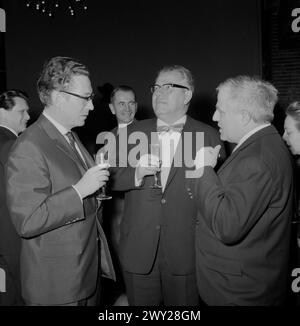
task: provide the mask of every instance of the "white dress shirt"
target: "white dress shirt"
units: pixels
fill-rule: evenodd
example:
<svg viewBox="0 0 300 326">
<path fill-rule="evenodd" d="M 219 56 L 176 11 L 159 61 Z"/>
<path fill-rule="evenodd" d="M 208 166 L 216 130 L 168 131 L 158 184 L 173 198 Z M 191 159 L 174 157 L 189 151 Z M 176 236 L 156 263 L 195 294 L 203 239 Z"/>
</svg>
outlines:
<svg viewBox="0 0 300 326">
<path fill-rule="evenodd" d="M 259 126 L 253 129 L 241 138 L 240 140 L 233 150 L 232 153 L 238 148 L 251 136 L 260 130 L 271 125 L 270 123 L 266 123 L 264 124 Z"/>
</svg>

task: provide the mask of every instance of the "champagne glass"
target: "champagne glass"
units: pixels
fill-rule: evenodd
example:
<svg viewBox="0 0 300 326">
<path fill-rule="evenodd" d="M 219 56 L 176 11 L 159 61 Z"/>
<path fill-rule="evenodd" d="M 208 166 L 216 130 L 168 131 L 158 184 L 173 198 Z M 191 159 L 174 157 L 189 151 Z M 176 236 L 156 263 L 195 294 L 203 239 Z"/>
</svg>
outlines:
<svg viewBox="0 0 300 326">
<path fill-rule="evenodd" d="M 104 200 L 108 200 L 112 198 L 112 196 L 110 196 L 106 195 L 106 185 L 104 185 L 97 191 L 97 195 L 96 197 L 98 202 Z M 103 151 L 99 153 L 97 153 L 95 159 L 96 164 L 100 165 L 107 164 L 109 161 L 109 159 L 105 160 Z"/>
<path fill-rule="evenodd" d="M 150 146 L 150 151 L 153 156 L 157 156 L 159 159 L 159 164 L 161 164 L 160 149 L 160 144 L 158 143 L 151 143 Z M 162 184 L 161 186 L 158 176 L 159 171 L 156 171 L 154 175 L 154 183 L 150 188 L 156 189 L 160 189 L 162 188 Z"/>
</svg>

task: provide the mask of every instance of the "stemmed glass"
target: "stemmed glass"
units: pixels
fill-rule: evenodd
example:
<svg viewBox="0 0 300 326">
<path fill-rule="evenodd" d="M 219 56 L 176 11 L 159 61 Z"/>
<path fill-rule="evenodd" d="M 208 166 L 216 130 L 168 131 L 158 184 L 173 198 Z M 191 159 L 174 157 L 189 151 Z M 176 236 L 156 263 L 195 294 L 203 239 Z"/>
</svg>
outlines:
<svg viewBox="0 0 300 326">
<path fill-rule="evenodd" d="M 98 202 L 104 200 L 108 200 L 112 198 L 112 196 L 110 196 L 106 195 L 106 185 L 104 185 L 98 190 L 97 194 L 96 199 L 97 197 Z M 96 154 L 95 159 L 96 164 L 101 165 L 103 165 L 109 163 L 109 159 L 105 160 L 103 151 L 101 152 Z"/>
<path fill-rule="evenodd" d="M 159 159 L 159 164 L 161 165 L 160 147 L 160 144 L 158 143 L 151 143 L 150 146 L 150 151 L 153 156 L 157 156 Z M 160 189 L 162 188 L 162 184 L 161 186 L 158 176 L 159 171 L 156 171 L 154 175 L 154 183 L 150 188 L 156 189 Z"/>
</svg>

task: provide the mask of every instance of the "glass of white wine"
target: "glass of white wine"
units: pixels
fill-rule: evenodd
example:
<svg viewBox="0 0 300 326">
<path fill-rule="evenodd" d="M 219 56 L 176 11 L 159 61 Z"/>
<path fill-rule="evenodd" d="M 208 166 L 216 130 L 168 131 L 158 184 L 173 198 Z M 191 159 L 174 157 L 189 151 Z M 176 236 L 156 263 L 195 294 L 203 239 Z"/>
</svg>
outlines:
<svg viewBox="0 0 300 326">
<path fill-rule="evenodd" d="M 160 147 L 160 144 L 158 143 L 151 143 L 150 146 L 150 151 L 151 155 L 156 156 L 159 158 L 159 164 L 161 165 Z M 159 171 L 156 171 L 154 175 L 154 184 L 149 188 L 160 189 L 162 188 L 162 186 L 159 179 L 158 175 Z"/>
<path fill-rule="evenodd" d="M 111 196 L 106 195 L 106 185 L 104 185 L 97 191 L 97 195 L 96 197 L 98 201 L 107 200 L 111 199 L 113 197 Z M 95 160 L 96 164 L 101 165 L 107 164 L 109 163 L 109 159 L 105 160 L 103 152 L 98 152 L 95 157 Z"/>
</svg>

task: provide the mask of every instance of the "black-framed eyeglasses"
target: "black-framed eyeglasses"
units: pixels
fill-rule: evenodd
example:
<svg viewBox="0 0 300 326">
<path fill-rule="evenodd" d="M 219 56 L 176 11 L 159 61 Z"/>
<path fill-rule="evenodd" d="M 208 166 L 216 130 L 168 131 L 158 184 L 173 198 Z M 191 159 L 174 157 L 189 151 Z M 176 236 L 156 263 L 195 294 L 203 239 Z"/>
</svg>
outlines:
<svg viewBox="0 0 300 326">
<path fill-rule="evenodd" d="M 150 86 L 150 89 L 152 93 L 154 93 L 160 90 L 162 90 L 166 92 L 170 92 L 174 89 L 172 88 L 178 88 L 185 89 L 189 90 L 189 88 L 185 86 L 173 83 L 168 83 L 161 85 L 155 84 Z"/>
<path fill-rule="evenodd" d="M 94 98 L 95 95 L 96 94 L 92 93 L 88 96 L 84 96 L 70 92 L 66 91 L 60 90 L 60 92 L 68 94 L 79 98 L 83 99 L 87 101 L 92 101 Z"/>
</svg>

